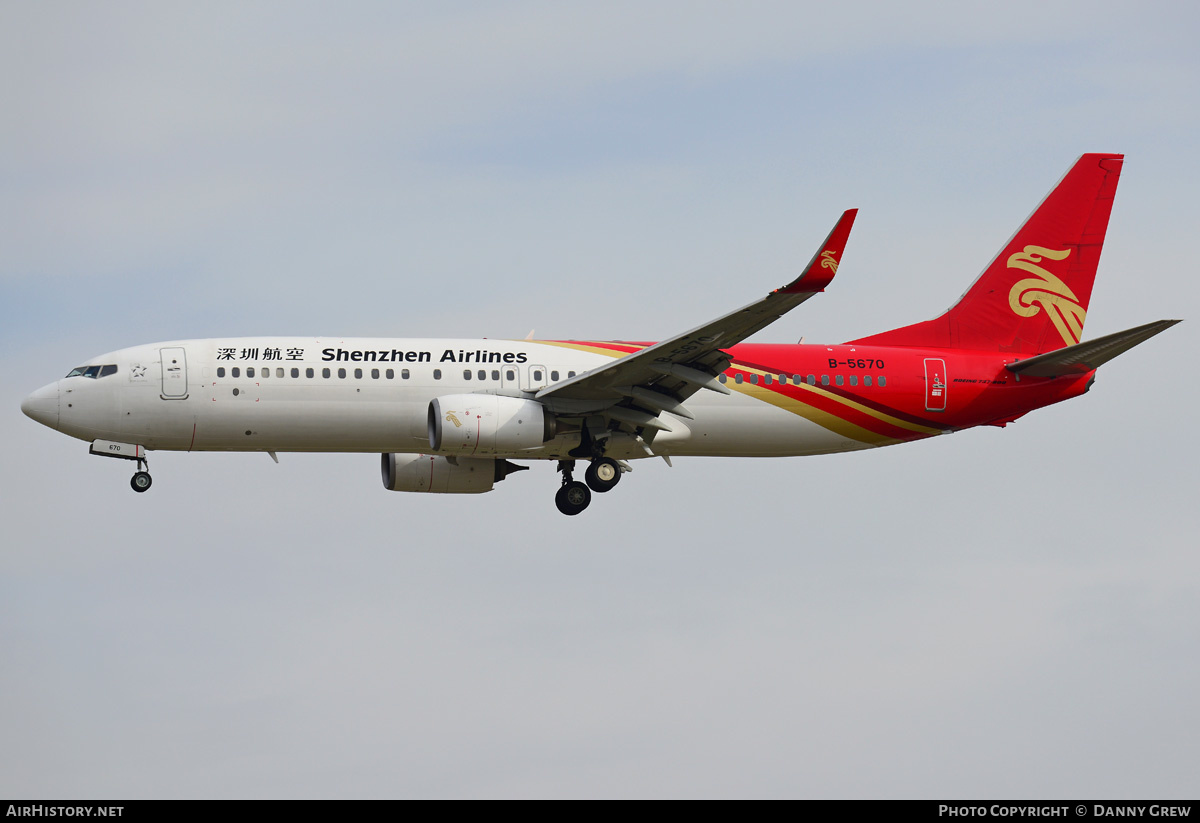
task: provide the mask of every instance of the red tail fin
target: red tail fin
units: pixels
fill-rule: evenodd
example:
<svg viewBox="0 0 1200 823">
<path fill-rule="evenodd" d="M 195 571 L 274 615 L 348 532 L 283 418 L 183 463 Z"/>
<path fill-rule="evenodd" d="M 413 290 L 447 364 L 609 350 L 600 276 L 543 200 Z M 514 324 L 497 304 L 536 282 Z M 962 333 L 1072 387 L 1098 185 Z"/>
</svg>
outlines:
<svg viewBox="0 0 1200 823">
<path fill-rule="evenodd" d="M 1049 351 L 1079 342 L 1123 160 L 1122 154 L 1085 154 L 1079 159 L 996 256 L 957 304 L 938 318 L 853 341 L 860 344 L 1009 351 L 1028 354 Z"/>
</svg>

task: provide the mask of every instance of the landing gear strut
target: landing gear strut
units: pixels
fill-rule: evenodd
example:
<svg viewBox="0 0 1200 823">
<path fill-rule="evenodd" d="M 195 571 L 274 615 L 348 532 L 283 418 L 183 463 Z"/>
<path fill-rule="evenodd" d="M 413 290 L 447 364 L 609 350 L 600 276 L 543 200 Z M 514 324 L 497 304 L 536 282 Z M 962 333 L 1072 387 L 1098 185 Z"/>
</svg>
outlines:
<svg viewBox="0 0 1200 823">
<path fill-rule="evenodd" d="M 555 503 L 560 512 L 569 516 L 577 515 L 589 506 L 591 499 L 591 492 L 585 483 L 573 480 L 572 474 L 575 464 L 575 460 L 559 460 L 558 469 L 563 475 L 561 487 L 555 496 Z"/>
</svg>

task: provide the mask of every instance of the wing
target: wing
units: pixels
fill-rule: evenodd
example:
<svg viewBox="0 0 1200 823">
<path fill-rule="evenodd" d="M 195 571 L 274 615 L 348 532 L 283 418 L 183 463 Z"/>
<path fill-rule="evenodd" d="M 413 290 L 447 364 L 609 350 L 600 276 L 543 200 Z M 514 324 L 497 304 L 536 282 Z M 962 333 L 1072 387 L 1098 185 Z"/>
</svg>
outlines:
<svg viewBox="0 0 1200 823">
<path fill-rule="evenodd" d="M 833 280 L 857 212 L 856 208 L 844 213 L 800 277 L 749 305 L 693 329 L 539 391 L 534 397 L 559 414 L 601 414 L 635 428 L 670 430 L 670 425 L 658 418 L 661 411 L 692 418 L 682 402 L 701 389 L 730 393 L 715 377 L 729 367 L 730 359 L 725 350 L 765 327 L 825 288 Z"/>
</svg>

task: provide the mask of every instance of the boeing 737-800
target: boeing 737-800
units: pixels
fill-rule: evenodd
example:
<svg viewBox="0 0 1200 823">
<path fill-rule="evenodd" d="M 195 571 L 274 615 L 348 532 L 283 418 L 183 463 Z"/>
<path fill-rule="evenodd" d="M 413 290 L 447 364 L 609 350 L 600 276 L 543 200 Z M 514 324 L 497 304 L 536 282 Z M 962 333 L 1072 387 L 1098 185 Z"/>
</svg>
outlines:
<svg viewBox="0 0 1200 823">
<path fill-rule="evenodd" d="M 138 492 L 149 490 L 148 451 L 367 452 L 381 453 L 383 485 L 394 492 L 481 493 L 523 466 L 511 461 L 554 460 L 562 476 L 555 503 L 568 516 L 587 509 L 593 492 L 609 492 L 636 458 L 692 456 L 761 457 L 823 454 L 902 443 L 974 426 L 1005 426 L 1031 410 L 1081 395 L 1091 387 L 1098 366 L 1180 321 L 1166 319 L 1082 343 L 1081 335 L 1124 155 L 1088 153 L 1080 158 L 953 307 L 935 319 L 836 345 L 747 344 L 742 342 L 827 287 L 839 268 L 856 211 L 846 211 L 798 278 L 749 305 L 659 343 L 580 341 L 279 338 L 224 338 L 139 345 L 94 358 L 26 398 L 22 411 L 46 426 L 90 443 L 90 453 L 138 461 L 131 485 Z M 579 459 L 588 462 L 583 483 L 572 476 Z"/>
</svg>

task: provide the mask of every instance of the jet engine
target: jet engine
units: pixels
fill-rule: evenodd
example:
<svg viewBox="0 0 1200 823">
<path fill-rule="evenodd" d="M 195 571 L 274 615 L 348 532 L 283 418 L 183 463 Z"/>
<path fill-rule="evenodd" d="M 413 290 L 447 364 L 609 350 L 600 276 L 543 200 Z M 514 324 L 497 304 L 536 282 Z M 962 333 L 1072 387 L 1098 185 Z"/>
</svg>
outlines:
<svg viewBox="0 0 1200 823">
<path fill-rule="evenodd" d="M 382 478 L 385 488 L 394 491 L 444 493 L 482 493 L 492 490 L 496 477 L 497 461 L 492 459 L 450 458 L 434 455 L 383 453 L 382 458 Z"/>
<path fill-rule="evenodd" d="M 555 418 L 538 402 L 525 399 L 485 394 L 468 394 L 438 397 L 431 401 L 428 410 L 428 432 L 431 451 L 465 455 L 490 455 L 535 449 L 555 437 Z"/>
</svg>

